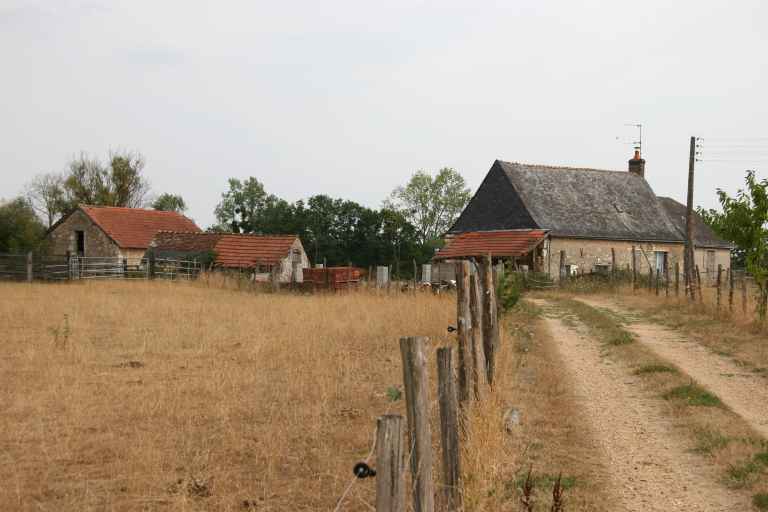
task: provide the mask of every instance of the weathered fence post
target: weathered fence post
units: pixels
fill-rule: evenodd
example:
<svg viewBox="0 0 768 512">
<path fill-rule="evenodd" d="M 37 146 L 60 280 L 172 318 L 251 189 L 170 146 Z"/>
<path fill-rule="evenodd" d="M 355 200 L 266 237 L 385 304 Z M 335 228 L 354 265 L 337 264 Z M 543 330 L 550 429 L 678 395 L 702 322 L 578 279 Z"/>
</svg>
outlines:
<svg viewBox="0 0 768 512">
<path fill-rule="evenodd" d="M 33 254 L 31 251 L 26 254 L 26 278 L 28 283 L 31 283 L 33 280 Z"/>
<path fill-rule="evenodd" d="M 728 270 L 729 288 L 729 313 L 733 314 L 734 291 L 734 281 L 733 270 L 730 266 Z"/>
<path fill-rule="evenodd" d="M 566 251 L 561 249 L 560 253 L 559 276 L 560 284 L 561 286 L 566 278 L 567 280 L 566 269 Z"/>
<path fill-rule="evenodd" d="M 404 442 L 404 426 L 403 417 L 399 415 L 386 415 L 378 418 L 377 423 L 376 448 L 376 512 L 405 512 L 405 485 L 404 456 L 407 451 Z"/>
<path fill-rule="evenodd" d="M 703 304 L 703 295 L 701 278 L 700 271 L 698 265 L 695 266 L 696 282 L 697 286 L 693 288 L 697 287 L 698 289 L 700 303 L 701 301 Z M 695 301 L 695 289 L 693 291 L 694 295 L 693 297 Z"/>
<path fill-rule="evenodd" d="M 417 278 L 418 270 L 417 264 L 415 258 L 413 260 L 413 290 L 414 294 L 416 294 L 417 288 L 417 282 L 418 282 Z"/>
<path fill-rule="evenodd" d="M 716 293 L 716 313 L 718 317 L 720 313 L 721 303 L 721 295 L 722 273 L 722 264 L 718 264 L 717 270 L 716 283 L 717 288 Z"/>
<path fill-rule="evenodd" d="M 452 361 L 452 351 L 450 347 L 437 349 L 438 391 L 438 396 L 440 420 L 440 435 L 442 450 L 442 456 L 443 482 L 447 511 L 455 511 L 461 508 L 459 442 L 459 422 L 458 409 Z"/>
<path fill-rule="evenodd" d="M 680 273 L 680 268 L 679 261 L 675 261 L 675 293 L 676 297 L 679 297 Z"/>
<path fill-rule="evenodd" d="M 615 250 L 612 246 L 611 251 L 611 277 L 612 281 L 616 282 L 616 257 Z"/>
<path fill-rule="evenodd" d="M 493 278 L 492 257 L 489 255 L 484 257 L 480 269 L 482 283 L 483 297 L 482 307 L 483 315 L 482 325 L 483 333 L 483 347 L 485 355 L 487 381 L 489 386 L 493 386 L 495 367 L 495 355 L 498 348 L 499 342 L 498 312 L 496 303 L 495 284 Z M 561 253 L 561 259 L 564 259 L 564 250 Z"/>
<path fill-rule="evenodd" d="M 665 258 L 664 263 L 664 274 L 665 292 L 665 296 L 668 298 L 670 294 L 670 281 L 669 262 L 667 258 Z"/>
<path fill-rule="evenodd" d="M 476 400 L 481 400 L 484 398 L 487 384 L 487 379 L 485 355 L 483 345 L 483 335 L 482 290 L 478 271 L 470 277 L 470 310 L 472 326 L 472 349 L 473 357 L 472 380 L 475 387 L 474 392 Z"/>
<path fill-rule="evenodd" d="M 473 393 L 472 372 L 473 365 L 472 342 L 470 303 L 470 270 L 469 261 L 463 260 L 456 264 L 457 298 L 458 356 L 458 398 L 463 408 L 468 407 L 471 403 Z"/>
<path fill-rule="evenodd" d="M 434 512 L 434 488 L 432 478 L 432 452 L 428 390 L 428 375 L 426 365 L 425 346 L 428 338 L 420 337 L 405 337 L 400 339 L 400 345 L 403 367 L 403 372 L 409 435 L 409 444 L 412 448 L 410 461 L 413 485 L 413 504 L 414 512 Z"/>
<path fill-rule="evenodd" d="M 660 277 L 661 272 L 657 269 L 656 271 L 655 286 L 655 295 L 659 297 L 660 292 L 660 288 L 661 276 Z"/>
<path fill-rule="evenodd" d="M 742 306 L 742 311 L 745 316 L 747 313 L 748 294 L 747 291 L 747 277 L 746 272 L 742 275 L 741 284 Z"/>
<path fill-rule="evenodd" d="M 632 249 L 632 255 L 631 259 L 633 280 L 633 290 L 636 290 L 638 288 L 637 277 L 637 271 L 636 252 L 636 248 L 633 244 Z"/>
</svg>

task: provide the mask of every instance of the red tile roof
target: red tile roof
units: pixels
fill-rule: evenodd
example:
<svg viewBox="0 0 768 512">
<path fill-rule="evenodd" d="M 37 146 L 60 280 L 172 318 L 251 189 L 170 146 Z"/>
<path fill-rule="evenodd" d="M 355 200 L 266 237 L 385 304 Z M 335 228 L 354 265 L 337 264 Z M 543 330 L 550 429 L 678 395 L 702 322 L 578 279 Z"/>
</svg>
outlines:
<svg viewBox="0 0 768 512">
<path fill-rule="evenodd" d="M 276 264 L 289 255 L 291 247 L 298 237 L 294 235 L 260 235 L 238 234 L 222 234 L 214 249 L 216 253 L 216 265 L 227 267 L 252 267 L 256 265 L 271 265 Z"/>
<path fill-rule="evenodd" d="M 298 237 L 294 235 L 262 235 L 223 233 L 177 232 L 161 231 L 157 233 L 154 239 L 156 249 L 160 254 L 167 253 L 201 252 L 211 250 L 216 253 L 215 266 L 241 268 L 249 268 L 258 265 L 274 265 L 290 255 L 291 248 Z"/>
<path fill-rule="evenodd" d="M 111 238 L 122 248 L 141 249 L 146 249 L 157 232 L 163 230 L 195 232 L 201 232 L 200 228 L 190 219 L 178 213 L 163 211 L 134 208 L 115 207 L 80 205 L 80 209 Z"/>
<path fill-rule="evenodd" d="M 450 239 L 445 246 L 435 255 L 434 259 L 444 259 L 474 257 L 489 255 L 504 257 L 523 256 L 529 252 L 541 242 L 546 236 L 546 232 L 541 230 L 501 230 L 499 231 L 478 231 L 461 233 Z"/>
</svg>

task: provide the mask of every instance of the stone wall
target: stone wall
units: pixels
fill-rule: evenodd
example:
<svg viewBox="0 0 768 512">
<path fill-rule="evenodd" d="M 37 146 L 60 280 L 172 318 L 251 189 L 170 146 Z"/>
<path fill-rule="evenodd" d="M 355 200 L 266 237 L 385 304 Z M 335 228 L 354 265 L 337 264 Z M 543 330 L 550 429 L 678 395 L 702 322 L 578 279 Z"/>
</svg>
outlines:
<svg viewBox="0 0 768 512">
<path fill-rule="evenodd" d="M 310 268 L 310 263 L 307 255 L 298 237 L 291 247 L 291 253 L 297 250 L 298 264 L 299 269 L 295 278 L 295 282 L 303 282 L 303 274 L 301 269 L 306 268 Z M 292 258 L 290 255 L 282 259 L 280 266 L 280 282 L 291 282 L 292 273 L 293 269 Z"/>
<path fill-rule="evenodd" d="M 554 280 L 559 278 L 559 270 L 560 250 L 566 250 L 566 265 L 574 265 L 578 273 L 588 273 L 596 271 L 600 266 L 606 265 L 609 270 L 612 260 L 611 249 L 615 249 L 617 269 L 631 270 L 633 244 L 636 248 L 636 259 L 637 269 L 640 274 L 648 274 L 652 265 L 655 269 L 655 251 L 666 252 L 670 272 L 674 272 L 675 264 L 679 263 L 681 273 L 683 268 L 684 243 L 637 243 L 621 241 L 609 241 L 582 239 L 552 238 L 545 249 L 544 266 L 544 271 L 549 273 Z M 730 252 L 725 249 L 716 249 L 715 254 L 715 270 L 718 263 L 723 265 L 724 270 L 730 268 Z M 706 249 L 696 249 L 695 254 L 695 260 L 702 273 L 702 279 L 706 279 Z"/>
<path fill-rule="evenodd" d="M 85 257 L 115 257 L 120 256 L 119 248 L 100 228 L 95 225 L 87 215 L 80 210 L 76 210 L 63 222 L 56 227 L 47 237 L 51 248 L 52 254 L 64 256 L 70 253 L 74 255 L 77 251 L 76 243 L 77 243 L 75 231 L 84 231 Z"/>
</svg>

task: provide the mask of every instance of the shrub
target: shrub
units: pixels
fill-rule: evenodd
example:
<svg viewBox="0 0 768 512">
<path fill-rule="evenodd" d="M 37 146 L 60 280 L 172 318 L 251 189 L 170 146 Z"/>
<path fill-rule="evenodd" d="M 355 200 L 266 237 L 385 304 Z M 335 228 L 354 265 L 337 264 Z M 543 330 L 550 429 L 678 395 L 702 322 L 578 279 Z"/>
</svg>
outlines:
<svg viewBox="0 0 768 512">
<path fill-rule="evenodd" d="M 508 269 L 499 279 L 497 286 L 497 299 L 500 310 L 506 312 L 510 310 L 518 303 L 523 291 L 523 278 L 521 274 Z"/>
</svg>

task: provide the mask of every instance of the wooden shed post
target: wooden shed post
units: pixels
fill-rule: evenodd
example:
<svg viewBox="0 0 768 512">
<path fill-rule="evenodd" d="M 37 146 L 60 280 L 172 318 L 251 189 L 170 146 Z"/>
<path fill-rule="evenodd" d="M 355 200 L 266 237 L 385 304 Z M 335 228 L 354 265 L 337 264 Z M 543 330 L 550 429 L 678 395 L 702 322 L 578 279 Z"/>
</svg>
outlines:
<svg viewBox="0 0 768 512">
<path fill-rule="evenodd" d="M 483 345 L 483 329 L 482 324 L 483 314 L 482 310 L 483 306 L 483 296 L 478 272 L 470 276 L 470 310 L 471 318 L 473 366 L 472 371 L 472 380 L 475 387 L 474 392 L 476 401 L 484 399 L 487 383 L 487 374 L 485 356 Z"/>
<path fill-rule="evenodd" d="M 616 280 L 616 257 L 615 250 L 612 246 L 611 251 L 611 280 L 615 282 Z"/>
<path fill-rule="evenodd" d="M 468 260 L 461 260 L 456 266 L 457 294 L 458 362 L 458 398 L 463 408 L 470 406 L 473 393 L 472 372 L 473 364 L 472 343 L 470 303 L 470 268 Z"/>
<path fill-rule="evenodd" d="M 443 484 L 445 495 L 447 511 L 456 511 L 461 508 L 460 475 L 459 418 L 452 360 L 452 349 L 447 347 L 437 349 L 438 396 L 440 423 L 440 436 L 442 451 L 442 462 Z"/>
<path fill-rule="evenodd" d="M 414 512 L 434 512 L 434 486 L 432 478 L 432 452 L 430 418 L 430 406 L 428 394 L 429 385 L 426 365 L 425 346 L 428 340 L 423 337 L 402 337 L 400 341 L 409 435 L 409 444 L 412 448 L 410 461 L 412 477 L 413 493 L 413 506 Z"/>
<path fill-rule="evenodd" d="M 405 485 L 404 456 L 407 451 L 404 442 L 404 426 L 403 417 L 399 415 L 386 415 L 378 418 L 377 423 L 376 446 L 376 512 L 405 512 Z"/>
<path fill-rule="evenodd" d="M 156 262 L 156 258 L 155 251 L 154 247 L 150 246 L 148 251 L 148 279 L 154 279 L 156 270 L 155 268 Z"/>
<path fill-rule="evenodd" d="M 693 294 L 694 294 L 693 298 L 695 299 L 695 288 L 698 288 L 699 299 L 703 304 L 703 294 L 701 280 L 701 276 L 700 271 L 698 265 L 695 266 L 696 282 L 697 286 L 694 286 Z"/>
<path fill-rule="evenodd" d="M 33 254 L 31 251 L 26 254 L 26 279 L 29 284 L 33 281 Z"/>
<path fill-rule="evenodd" d="M 716 313 L 719 317 L 721 305 L 721 295 L 722 289 L 721 291 L 722 279 L 722 264 L 718 264 L 717 270 L 716 281 L 717 290 L 716 291 Z"/>
</svg>

